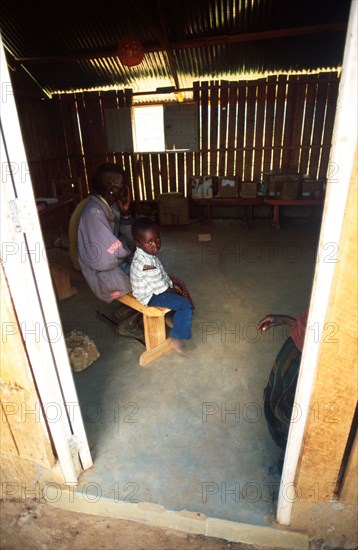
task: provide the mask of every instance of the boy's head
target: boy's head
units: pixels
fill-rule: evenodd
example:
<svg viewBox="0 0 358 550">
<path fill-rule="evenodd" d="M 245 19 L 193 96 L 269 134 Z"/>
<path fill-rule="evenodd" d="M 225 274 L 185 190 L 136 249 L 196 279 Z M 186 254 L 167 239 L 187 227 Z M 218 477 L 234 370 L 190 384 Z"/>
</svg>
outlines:
<svg viewBox="0 0 358 550">
<path fill-rule="evenodd" d="M 155 221 L 150 218 L 146 217 L 141 217 L 134 221 L 132 228 L 132 235 L 135 243 L 137 247 L 141 249 L 145 252 L 152 255 L 158 255 L 161 245 L 161 241 L 160 236 L 159 229 Z"/>
</svg>

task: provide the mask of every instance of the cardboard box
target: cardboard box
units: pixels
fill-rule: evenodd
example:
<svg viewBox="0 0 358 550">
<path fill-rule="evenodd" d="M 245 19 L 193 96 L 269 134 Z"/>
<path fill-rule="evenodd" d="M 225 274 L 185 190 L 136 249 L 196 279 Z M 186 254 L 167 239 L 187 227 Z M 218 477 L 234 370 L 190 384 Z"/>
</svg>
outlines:
<svg viewBox="0 0 358 550">
<path fill-rule="evenodd" d="M 301 174 L 291 174 L 276 173 L 270 174 L 269 189 L 269 196 L 274 198 L 290 200 L 297 199 L 300 193 L 301 179 Z"/>
<path fill-rule="evenodd" d="M 212 176 L 204 176 L 196 177 L 194 176 L 190 178 L 189 184 L 189 188 L 191 192 L 191 198 L 196 199 L 213 198 L 213 180 Z"/>
<path fill-rule="evenodd" d="M 189 210 L 189 203 L 188 198 L 184 197 L 182 193 L 164 193 L 158 196 L 158 202 L 159 224 L 162 225 L 185 225 L 190 223 Z"/>
<path fill-rule="evenodd" d="M 299 182 L 295 180 L 288 180 L 281 182 L 276 185 L 276 189 L 278 198 L 285 200 L 293 200 L 298 198 L 300 189 L 299 188 Z"/>
<path fill-rule="evenodd" d="M 229 176 L 225 177 L 218 177 L 218 197 L 223 198 L 234 198 L 238 197 L 238 181 L 236 177 L 232 176 L 232 177 Z"/>
<path fill-rule="evenodd" d="M 324 180 L 317 180 L 304 178 L 302 181 L 302 198 L 314 198 L 318 199 L 321 195 L 323 190 L 323 186 Z"/>
<path fill-rule="evenodd" d="M 242 198 L 256 198 L 257 196 L 257 182 L 243 182 L 241 183 L 240 196 Z"/>
</svg>

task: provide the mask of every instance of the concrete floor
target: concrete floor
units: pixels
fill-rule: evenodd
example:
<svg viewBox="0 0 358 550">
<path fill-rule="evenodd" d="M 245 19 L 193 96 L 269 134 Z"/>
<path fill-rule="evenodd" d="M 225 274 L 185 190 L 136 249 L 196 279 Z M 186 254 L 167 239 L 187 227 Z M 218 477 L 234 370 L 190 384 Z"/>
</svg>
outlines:
<svg viewBox="0 0 358 550">
<path fill-rule="evenodd" d="M 195 303 L 192 339 L 189 343 L 190 354 L 184 357 L 172 352 L 146 367 L 139 366 L 138 359 L 144 348 L 135 340 L 115 335 L 112 326 L 96 316 L 97 310 L 111 317 L 117 305 L 99 302 L 80 279 L 75 281 L 79 294 L 60 302 L 60 312 L 65 331 L 76 328 L 89 335 L 95 342 L 102 356 L 91 366 L 74 377 L 95 467 L 81 474 L 78 490 L 95 501 L 96 494 L 112 501 L 157 503 L 167 510 L 197 512 L 210 517 L 259 526 L 275 526 L 276 501 L 274 495 L 279 481 L 268 474 L 268 467 L 276 462 L 279 450 L 271 439 L 263 415 L 262 396 L 274 358 L 288 333 L 279 326 L 270 334 L 261 335 L 256 332 L 257 322 L 268 313 L 298 314 L 308 305 L 315 267 L 315 252 L 319 236 L 320 220 L 287 219 L 280 230 L 273 230 L 267 220 L 256 220 L 249 228 L 243 220 L 192 221 L 189 226 L 161 227 L 162 247 L 160 258 L 167 271 L 185 280 Z M 211 233 L 211 242 L 198 242 L 198 234 Z"/>
</svg>

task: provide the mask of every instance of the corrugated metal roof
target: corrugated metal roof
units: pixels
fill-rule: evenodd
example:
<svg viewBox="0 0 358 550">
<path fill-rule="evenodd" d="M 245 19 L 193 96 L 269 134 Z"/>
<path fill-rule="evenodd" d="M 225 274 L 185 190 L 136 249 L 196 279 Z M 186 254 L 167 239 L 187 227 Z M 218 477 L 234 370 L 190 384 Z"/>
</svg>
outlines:
<svg viewBox="0 0 358 550">
<path fill-rule="evenodd" d="M 293 2 L 285 0 L 182 0 L 177 2 L 158 0 L 140 0 L 104 5 L 100 13 L 73 3 L 63 2 L 54 6 L 3 0 L 0 6 L 0 26 L 2 39 L 8 53 L 9 64 L 13 67 L 23 66 L 47 94 L 85 90 L 116 88 L 133 88 L 134 92 L 152 91 L 157 88 L 176 85 L 180 88 L 189 88 L 197 80 L 245 78 L 254 73 L 268 74 L 282 72 L 315 71 L 322 68 L 333 69 L 341 66 L 351 0 L 304 0 Z M 143 61 L 137 66 L 129 68 L 123 65 L 116 55 L 117 46 L 121 38 L 129 33 L 139 37 L 145 49 Z"/>
</svg>

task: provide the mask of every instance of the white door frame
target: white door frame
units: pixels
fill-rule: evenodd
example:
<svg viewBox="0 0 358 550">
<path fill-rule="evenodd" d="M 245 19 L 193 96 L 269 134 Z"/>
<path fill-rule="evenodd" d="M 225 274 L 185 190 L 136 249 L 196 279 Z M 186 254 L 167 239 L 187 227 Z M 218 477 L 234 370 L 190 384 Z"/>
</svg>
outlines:
<svg viewBox="0 0 358 550">
<path fill-rule="evenodd" d="M 1 60 L 0 87 L 1 161 L 1 258 L 24 343 L 41 401 L 41 420 L 50 432 L 63 475 L 64 483 L 76 484 L 81 471 L 92 466 L 92 461 L 74 383 L 55 295 L 51 278 L 28 166 L 3 45 L 0 38 Z"/>
<path fill-rule="evenodd" d="M 290 522 L 293 503 L 297 497 L 294 484 L 297 467 L 302 450 L 304 433 L 308 417 L 311 398 L 313 391 L 322 332 L 332 288 L 333 275 L 339 258 L 339 245 L 357 144 L 357 2 L 352 2 L 347 33 L 342 72 L 339 90 L 330 157 L 333 175 L 328 184 L 318 248 L 317 261 L 309 309 L 309 315 L 295 399 L 301 414 L 300 421 L 291 423 L 279 493 L 277 512 L 277 521 L 288 526 Z M 313 337 L 317 333 L 308 327 L 319 327 L 320 338 Z"/>
</svg>

